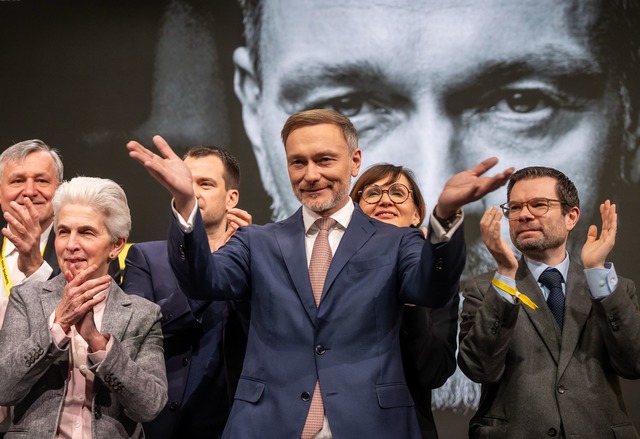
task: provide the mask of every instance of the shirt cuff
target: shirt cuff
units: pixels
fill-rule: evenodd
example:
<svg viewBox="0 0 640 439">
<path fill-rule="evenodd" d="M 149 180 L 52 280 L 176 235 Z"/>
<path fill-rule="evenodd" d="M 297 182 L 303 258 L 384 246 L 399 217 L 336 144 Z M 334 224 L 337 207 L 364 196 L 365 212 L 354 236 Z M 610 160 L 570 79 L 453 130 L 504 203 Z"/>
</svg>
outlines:
<svg viewBox="0 0 640 439">
<path fill-rule="evenodd" d="M 64 331 L 59 324 L 54 322 L 55 316 L 55 311 L 49 316 L 49 326 L 51 337 L 54 343 L 58 349 L 63 350 L 65 349 L 69 342 L 70 338 Z"/>
<path fill-rule="evenodd" d="M 515 305 L 516 303 L 516 298 L 492 283 L 494 290 L 504 299 L 508 302 Z M 515 280 L 502 275 L 496 272 L 494 276 L 495 279 L 507 285 L 515 290 L 516 288 L 516 284 Z"/>
<path fill-rule="evenodd" d="M 107 354 L 111 349 L 114 343 L 114 338 L 109 336 L 109 340 L 104 350 L 100 350 L 95 352 L 91 352 L 87 354 L 87 359 L 91 366 L 97 366 L 103 361 Z"/>
<path fill-rule="evenodd" d="M 430 240 L 431 244 L 437 244 L 449 242 L 452 237 L 455 233 L 460 227 L 463 222 L 464 218 L 464 211 L 462 211 L 461 215 L 452 222 L 451 227 L 447 232 L 444 228 L 440 223 L 435 217 L 433 212 L 431 213 L 429 221 L 431 227 Z"/>
<path fill-rule="evenodd" d="M 27 277 L 20 282 L 21 285 L 29 282 L 36 281 L 43 282 L 49 279 L 54 270 L 52 268 L 45 260 L 38 269 L 28 277 Z"/>
<path fill-rule="evenodd" d="M 617 287 L 618 283 L 618 278 L 613 263 L 607 262 L 605 264 L 605 268 L 597 268 L 585 269 L 584 271 L 591 295 L 594 299 L 598 299 L 606 297 L 613 293 Z"/>
<path fill-rule="evenodd" d="M 195 219 L 196 213 L 198 209 L 198 203 L 196 198 L 195 206 L 189 217 L 187 221 L 181 216 L 175 208 L 174 203 L 174 198 L 171 201 L 171 209 L 173 213 L 177 220 L 181 230 L 185 233 L 191 233 L 193 230 L 193 226 Z"/>
</svg>

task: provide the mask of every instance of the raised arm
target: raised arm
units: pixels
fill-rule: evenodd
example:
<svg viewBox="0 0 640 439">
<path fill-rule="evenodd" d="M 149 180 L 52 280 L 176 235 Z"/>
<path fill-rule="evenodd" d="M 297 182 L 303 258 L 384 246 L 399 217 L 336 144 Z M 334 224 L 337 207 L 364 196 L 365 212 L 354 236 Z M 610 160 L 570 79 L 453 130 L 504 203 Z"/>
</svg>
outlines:
<svg viewBox="0 0 640 439">
<path fill-rule="evenodd" d="M 192 177 L 191 172 L 187 166 L 173 151 L 167 142 L 160 136 L 157 135 L 152 138 L 154 143 L 161 155 L 156 154 L 136 141 L 132 141 L 128 142 L 127 147 L 130 156 L 143 165 L 152 176 L 170 192 L 174 199 L 175 207 L 179 213 L 186 221 L 195 207 L 195 197 L 192 184 Z"/>
</svg>

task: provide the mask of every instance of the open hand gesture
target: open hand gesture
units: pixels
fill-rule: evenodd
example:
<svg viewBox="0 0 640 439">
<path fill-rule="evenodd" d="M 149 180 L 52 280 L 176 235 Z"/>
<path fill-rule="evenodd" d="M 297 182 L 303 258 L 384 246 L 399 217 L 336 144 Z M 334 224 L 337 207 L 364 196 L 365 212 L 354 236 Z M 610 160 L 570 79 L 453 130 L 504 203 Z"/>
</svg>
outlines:
<svg viewBox="0 0 640 439">
<path fill-rule="evenodd" d="M 585 268 L 604 268 L 604 264 L 608 255 L 614 246 L 617 232 L 617 218 L 616 205 L 607 200 L 599 206 L 602 219 L 602 230 L 598 239 L 598 228 L 594 225 L 590 225 L 587 235 L 587 238 L 581 253 L 581 257 Z"/>
<path fill-rule="evenodd" d="M 153 137 L 153 142 L 162 156 L 154 153 L 135 140 L 127 143 L 127 148 L 129 151 L 129 156 L 141 163 L 153 177 L 165 187 L 172 195 L 174 199 L 176 209 L 185 220 L 193 210 L 196 202 L 192 184 L 192 176 L 191 172 L 187 166 L 174 152 L 166 141 L 160 136 L 157 135 Z"/>
<path fill-rule="evenodd" d="M 436 207 L 436 215 L 441 218 L 451 218 L 463 206 L 476 200 L 504 185 L 508 180 L 514 171 L 513 167 L 509 168 L 502 172 L 492 177 L 482 177 L 482 175 L 497 164 L 498 160 L 496 157 L 491 157 L 470 169 L 459 173 L 449 179 L 439 197 Z"/>
</svg>

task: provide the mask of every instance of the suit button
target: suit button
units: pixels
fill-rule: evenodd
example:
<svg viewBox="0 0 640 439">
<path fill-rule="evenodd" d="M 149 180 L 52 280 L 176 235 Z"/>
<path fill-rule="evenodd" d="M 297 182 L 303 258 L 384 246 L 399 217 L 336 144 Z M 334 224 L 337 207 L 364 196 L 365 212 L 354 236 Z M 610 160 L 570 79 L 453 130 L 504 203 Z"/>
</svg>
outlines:
<svg viewBox="0 0 640 439">
<path fill-rule="evenodd" d="M 101 412 L 96 410 L 94 416 L 96 420 L 97 420 L 101 419 L 102 415 Z"/>
<path fill-rule="evenodd" d="M 617 331 L 619 330 L 619 325 L 615 322 L 611 322 L 611 327 L 612 331 L 616 332 Z"/>
<path fill-rule="evenodd" d="M 171 402 L 170 406 L 169 407 L 170 411 L 176 411 L 179 407 L 179 403 L 175 402 Z"/>
<path fill-rule="evenodd" d="M 189 364 L 189 358 L 185 358 L 187 357 L 183 358 L 182 363 L 184 367 L 188 366 Z"/>
<path fill-rule="evenodd" d="M 549 428 L 548 432 L 547 432 L 549 436 L 555 437 L 557 434 L 557 430 L 554 428 Z"/>
<path fill-rule="evenodd" d="M 497 330 L 495 328 L 491 328 L 491 331 L 492 335 L 496 335 L 497 334 Z"/>
<path fill-rule="evenodd" d="M 315 348 L 315 352 L 319 355 L 323 355 L 326 351 L 326 349 L 321 345 L 317 345 Z"/>
<path fill-rule="evenodd" d="M 301 395 L 301 399 L 306 402 L 308 402 L 310 400 L 311 396 L 309 392 L 303 392 Z"/>
<path fill-rule="evenodd" d="M 564 386 L 560 385 L 557 389 L 558 393 L 563 394 L 564 394 L 566 389 L 565 390 Z"/>
</svg>

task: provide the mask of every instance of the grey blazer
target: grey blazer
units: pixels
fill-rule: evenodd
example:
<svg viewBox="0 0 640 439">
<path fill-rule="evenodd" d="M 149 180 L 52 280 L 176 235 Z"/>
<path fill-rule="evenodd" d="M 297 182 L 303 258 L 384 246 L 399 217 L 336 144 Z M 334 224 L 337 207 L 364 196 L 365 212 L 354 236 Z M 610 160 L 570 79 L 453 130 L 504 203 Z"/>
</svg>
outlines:
<svg viewBox="0 0 640 439">
<path fill-rule="evenodd" d="M 470 423 L 470 438 L 537 438 L 548 437 L 585 438 L 638 438 L 637 433 L 626 412 L 620 388 L 619 378 L 636 379 L 640 377 L 640 315 L 635 287 L 632 281 L 620 278 L 616 292 L 601 300 L 591 299 L 583 268 L 573 261 L 568 272 L 564 328 L 561 332 L 544 300 L 543 294 L 524 261 L 520 261 L 516 282 L 518 290 L 531 298 L 540 307 L 535 311 L 522 304 L 513 305 L 501 298 L 491 284 L 494 271 L 471 279 L 465 287 L 458 360 L 461 368 L 470 379 L 483 384 L 479 409 Z"/>
<path fill-rule="evenodd" d="M 163 354 L 159 306 L 139 297 L 127 295 L 112 281 L 103 317 L 101 331 L 114 337 L 114 343 L 103 361 L 91 368 L 95 376 L 92 412 L 92 438 L 144 438 L 140 423 L 155 418 L 167 402 L 167 385 Z M 0 405 L 14 405 L 14 415 L 6 438 L 55 438 L 68 378 L 69 356 L 68 346 L 63 350 L 58 349 L 51 338 L 47 320 L 60 301 L 65 283 L 63 274 L 45 282 L 32 282 L 12 288 L 4 326 L 0 333 Z"/>
</svg>

